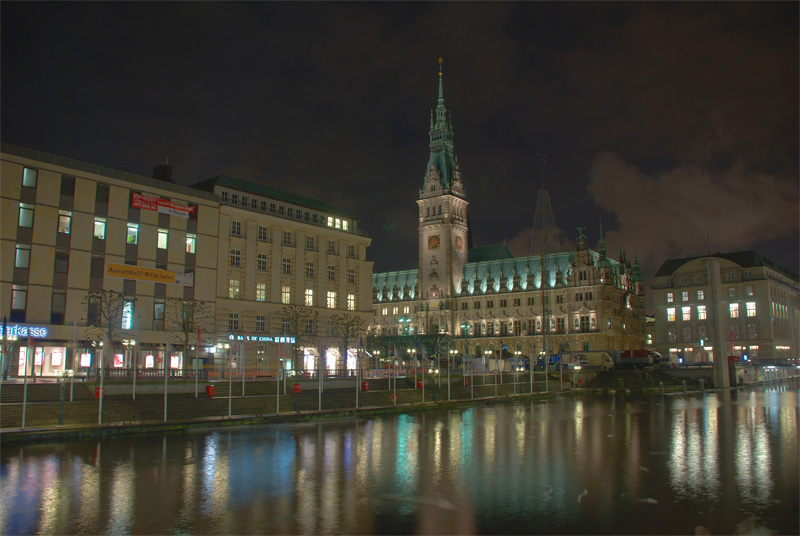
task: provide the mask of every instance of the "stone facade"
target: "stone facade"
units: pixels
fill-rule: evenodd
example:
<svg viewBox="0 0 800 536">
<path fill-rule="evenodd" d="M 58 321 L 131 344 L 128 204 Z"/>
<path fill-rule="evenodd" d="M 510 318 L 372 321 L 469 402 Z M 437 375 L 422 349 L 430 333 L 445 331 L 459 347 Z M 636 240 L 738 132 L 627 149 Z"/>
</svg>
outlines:
<svg viewBox="0 0 800 536">
<path fill-rule="evenodd" d="M 747 356 L 749 360 L 770 364 L 796 360 L 800 346 L 799 284 L 797 275 L 752 251 L 721 253 L 700 257 L 666 260 L 657 273 L 652 288 L 656 314 L 655 349 L 664 355 L 678 356 L 687 364 L 713 361 L 722 356 Z"/>
</svg>

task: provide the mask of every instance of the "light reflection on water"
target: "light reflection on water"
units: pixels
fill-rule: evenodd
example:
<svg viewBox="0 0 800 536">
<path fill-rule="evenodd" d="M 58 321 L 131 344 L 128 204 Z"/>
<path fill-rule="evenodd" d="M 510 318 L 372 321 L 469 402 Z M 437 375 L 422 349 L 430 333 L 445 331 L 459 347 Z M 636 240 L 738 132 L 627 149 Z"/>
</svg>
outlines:
<svg viewBox="0 0 800 536">
<path fill-rule="evenodd" d="M 798 534 L 798 392 L 796 383 L 777 388 L 674 396 L 594 395 L 515 404 L 479 405 L 368 419 L 325 420 L 302 424 L 188 432 L 167 436 L 3 448 L 0 468 L 0 533 L 5 534 L 255 534 L 536 534 L 570 533 L 617 534 L 692 534 L 699 525 L 716 534 L 731 534 L 745 524 L 753 531 Z"/>
</svg>

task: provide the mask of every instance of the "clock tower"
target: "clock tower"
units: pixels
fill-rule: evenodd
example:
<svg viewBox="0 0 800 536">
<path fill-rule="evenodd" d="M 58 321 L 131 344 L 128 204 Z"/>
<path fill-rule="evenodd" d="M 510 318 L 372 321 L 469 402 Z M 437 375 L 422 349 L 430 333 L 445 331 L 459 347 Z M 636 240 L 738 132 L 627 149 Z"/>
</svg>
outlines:
<svg viewBox="0 0 800 536">
<path fill-rule="evenodd" d="M 451 298 L 460 290 L 463 267 L 468 261 L 468 247 L 467 202 L 464 192 L 460 170 L 454 148 L 452 123 L 444 104 L 442 62 L 439 58 L 439 71 L 438 98 L 436 109 L 432 111 L 429 134 L 430 155 L 417 202 L 419 209 L 419 275 L 420 327 L 425 333 L 454 332 L 447 312 L 451 306 Z"/>
</svg>

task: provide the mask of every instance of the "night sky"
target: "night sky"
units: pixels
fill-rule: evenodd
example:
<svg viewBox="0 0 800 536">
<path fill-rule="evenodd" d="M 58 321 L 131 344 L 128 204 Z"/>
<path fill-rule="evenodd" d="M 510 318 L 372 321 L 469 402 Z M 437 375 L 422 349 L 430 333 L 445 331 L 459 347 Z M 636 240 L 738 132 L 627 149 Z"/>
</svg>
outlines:
<svg viewBox="0 0 800 536">
<path fill-rule="evenodd" d="M 564 248 L 573 248 L 578 226 L 584 227 L 592 249 L 597 247 L 601 219 L 610 256 L 617 259 L 620 246 L 639 258 L 647 284 L 666 258 L 754 249 L 797 273 L 799 252 L 798 135 L 799 55 L 797 2 L 549 3 L 116 3 L 2 3 L 2 139 L 6 142 L 146 176 L 168 157 L 178 183 L 192 184 L 220 173 L 317 198 L 355 215 L 374 241 L 368 250 L 376 272 L 417 267 L 417 198 L 427 164 L 430 111 L 436 106 L 438 58 L 443 57 L 445 104 L 452 113 L 456 149 L 469 202 L 475 247 L 505 242 L 515 256 L 528 256 L 537 192 L 543 182 L 549 192 Z M 537 152 L 548 156 L 545 166 L 538 164 Z"/>
</svg>

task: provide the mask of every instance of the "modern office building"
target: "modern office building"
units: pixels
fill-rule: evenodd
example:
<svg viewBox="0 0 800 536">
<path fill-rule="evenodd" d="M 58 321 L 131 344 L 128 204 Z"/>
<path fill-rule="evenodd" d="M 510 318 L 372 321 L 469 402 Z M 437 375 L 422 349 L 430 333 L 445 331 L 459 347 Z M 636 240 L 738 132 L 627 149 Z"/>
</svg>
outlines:
<svg viewBox="0 0 800 536">
<path fill-rule="evenodd" d="M 797 358 L 800 347 L 800 283 L 796 274 L 753 251 L 741 251 L 665 261 L 656 274 L 652 288 L 656 318 L 655 347 L 661 354 L 678 356 L 686 364 L 710 362 L 721 357 L 734 356 L 746 356 L 750 360 L 765 364 L 784 363 Z"/>
<path fill-rule="evenodd" d="M 2 169 L 0 249 L 0 299 L 9 358 L 5 360 L 5 374 L 57 376 L 70 369 L 79 374 L 93 374 L 101 361 L 111 376 L 127 374 L 133 366 L 145 375 L 170 367 L 172 375 L 189 374 L 195 366 L 219 371 L 243 366 L 253 374 L 287 368 L 317 368 L 316 357 L 325 350 L 327 368 L 353 368 L 355 364 L 340 356 L 342 324 L 365 327 L 371 313 L 372 263 L 365 258 L 370 239 L 359 229 L 357 219 L 315 200 L 223 176 L 189 187 L 173 183 L 169 165 L 155 167 L 152 179 L 7 144 L 1 144 Z M 310 310 L 315 321 L 303 327 L 299 335 L 281 313 L 287 305 Z M 299 362 L 293 362 L 295 343 L 303 339 Z"/>
<path fill-rule="evenodd" d="M 393 358 L 402 358 L 420 348 L 426 354 L 458 353 L 470 356 L 500 355 L 537 356 L 567 351 L 614 349 L 641 349 L 646 341 L 643 279 L 636 261 L 632 265 L 622 251 L 618 262 L 609 258 L 601 234 L 597 251 L 589 249 L 588 239 L 579 227 L 575 251 L 560 251 L 547 190 L 540 190 L 535 217 L 533 255 L 514 259 L 504 245 L 473 248 L 469 226 L 467 193 L 468 181 L 462 177 L 455 151 L 453 130 L 444 101 L 442 72 L 440 68 L 437 107 L 432 113 L 429 134 L 430 154 L 418 200 L 419 263 L 417 269 L 373 274 L 373 318 L 370 327 L 372 349 L 377 352 L 390 352 Z"/>
<path fill-rule="evenodd" d="M 219 207 L 215 195 L 169 182 L 169 166 L 157 167 L 166 181 L 131 174 L 3 143 L 2 148 L 0 207 L 2 222 L 0 229 L 0 304 L 6 325 L 5 336 L 14 352 L 6 361 L 7 371 L 14 375 L 31 374 L 57 377 L 69 368 L 84 373 L 95 370 L 100 358 L 101 343 L 114 345 L 112 350 L 105 348 L 103 361 L 109 369 L 128 369 L 135 354 L 139 359 L 137 367 L 163 368 L 170 331 L 166 318 L 170 300 L 200 300 L 208 302 L 213 311 L 216 283 L 216 260 Z M 176 369 L 184 368 L 183 351 L 170 352 L 170 365 Z M 90 327 L 94 324 L 105 324 L 106 316 L 115 316 L 111 332 Z M 104 296 L 96 302 L 90 296 Z"/>
</svg>

